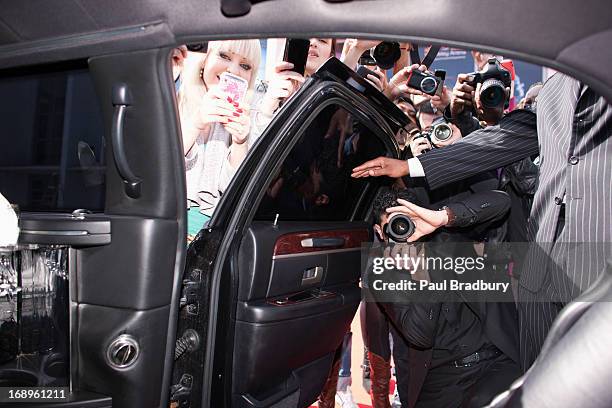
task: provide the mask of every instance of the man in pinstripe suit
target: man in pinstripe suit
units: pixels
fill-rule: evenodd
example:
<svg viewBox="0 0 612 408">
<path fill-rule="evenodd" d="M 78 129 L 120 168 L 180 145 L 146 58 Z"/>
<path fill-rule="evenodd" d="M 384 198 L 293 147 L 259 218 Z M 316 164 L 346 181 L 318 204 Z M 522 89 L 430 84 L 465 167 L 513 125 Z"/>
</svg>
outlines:
<svg viewBox="0 0 612 408">
<path fill-rule="evenodd" d="M 612 107 L 588 86 L 560 73 L 549 79 L 539 94 L 537 114 L 526 110 L 515 110 L 504 117 L 499 124 L 476 131 L 452 145 L 405 161 L 381 157 L 367 162 L 353 170 L 353 177 L 383 176 L 398 177 L 424 177 L 430 188 L 434 189 L 487 170 L 498 168 L 538 153 L 541 160 L 539 181 L 529 221 L 529 237 L 538 245 L 532 245 L 525 261 L 519 289 L 519 307 L 522 369 L 527 369 L 535 360 L 552 322 L 560 309 L 589 286 L 604 269 L 612 237 Z"/>
</svg>

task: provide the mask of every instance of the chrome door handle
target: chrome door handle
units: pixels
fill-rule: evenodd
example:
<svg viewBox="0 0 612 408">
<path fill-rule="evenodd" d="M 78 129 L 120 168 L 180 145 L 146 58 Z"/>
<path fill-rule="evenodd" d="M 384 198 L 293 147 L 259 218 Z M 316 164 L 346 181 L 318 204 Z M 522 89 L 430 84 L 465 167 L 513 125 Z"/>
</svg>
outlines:
<svg viewBox="0 0 612 408">
<path fill-rule="evenodd" d="M 338 238 L 334 237 L 326 238 L 308 238 L 301 241 L 301 247 L 318 248 L 327 248 L 340 247 L 344 246 L 345 242 L 345 238 Z"/>
<path fill-rule="evenodd" d="M 320 266 L 315 267 L 306 269 L 303 274 L 302 282 L 302 286 L 307 285 L 318 283 L 322 280 L 324 269 L 324 267 Z"/>
</svg>

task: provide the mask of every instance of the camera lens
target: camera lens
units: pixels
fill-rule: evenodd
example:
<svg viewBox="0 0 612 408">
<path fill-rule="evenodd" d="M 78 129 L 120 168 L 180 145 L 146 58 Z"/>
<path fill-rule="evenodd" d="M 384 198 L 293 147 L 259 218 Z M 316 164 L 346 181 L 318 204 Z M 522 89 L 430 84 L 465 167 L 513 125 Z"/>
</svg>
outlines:
<svg viewBox="0 0 612 408">
<path fill-rule="evenodd" d="M 427 94 L 433 94 L 435 91 L 437 87 L 437 83 L 435 79 L 431 77 L 426 77 L 421 81 L 420 85 L 421 91 Z"/>
<path fill-rule="evenodd" d="M 433 127 L 431 135 L 432 141 L 435 143 L 440 142 L 444 142 L 452 137 L 452 129 L 449 125 L 445 123 L 441 123 Z"/>
<path fill-rule="evenodd" d="M 375 60 L 377 65 L 382 69 L 391 69 L 395 63 L 395 62 L 399 60 L 401 53 L 400 47 L 398 42 L 382 42 L 375 47 L 371 51 L 372 58 Z"/>
<path fill-rule="evenodd" d="M 497 79 L 489 79 L 483 82 L 480 92 L 480 100 L 484 108 L 493 108 L 501 106 L 505 103 L 506 95 L 505 88 L 503 82 Z"/>
<path fill-rule="evenodd" d="M 387 232 L 390 238 L 395 242 L 406 242 L 409 237 L 413 234 L 415 230 L 415 226 L 412 220 L 408 216 L 401 214 L 395 214 L 388 223 L 389 227 Z"/>
</svg>

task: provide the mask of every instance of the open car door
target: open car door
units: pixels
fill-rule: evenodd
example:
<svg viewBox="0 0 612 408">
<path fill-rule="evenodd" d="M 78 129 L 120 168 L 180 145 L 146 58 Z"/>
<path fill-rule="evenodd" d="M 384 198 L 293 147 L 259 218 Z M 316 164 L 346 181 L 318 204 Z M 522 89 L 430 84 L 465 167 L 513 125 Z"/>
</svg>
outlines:
<svg viewBox="0 0 612 408">
<path fill-rule="evenodd" d="M 363 161 L 386 154 L 397 158 L 399 151 L 393 135 L 409 121 L 404 114 L 374 88 L 337 59 L 331 58 L 276 115 L 233 180 L 208 226 L 200 232 L 188 250 L 184 292 L 177 336 L 189 340 L 188 335 L 199 334 L 202 347 L 177 359 L 173 382 L 184 386 L 173 389 L 173 400 L 178 403 L 189 401 L 190 406 L 239 407 L 307 407 L 316 399 L 328 376 L 337 350 L 349 328 L 360 301 L 361 244 L 372 240 L 371 226 L 365 221 L 375 190 L 366 181 L 351 179 L 351 169 Z M 342 133 L 340 124 L 349 124 Z"/>
<path fill-rule="evenodd" d="M 165 102 L 174 99 L 167 48 L 118 54 L 51 65 L 17 68 L 0 73 L 0 92 L 3 96 L 2 121 L 9 128 L 3 134 L 0 158 L 0 191 L 20 208 L 20 247 L 2 251 L 2 260 L 14 264 L 21 292 L 0 299 L 0 310 L 12 316 L 1 328 L 0 386 L 66 386 L 72 391 L 60 405 L 87 407 L 166 407 L 173 359 L 176 328 L 176 310 L 185 255 L 184 166 L 177 118 Z"/>
</svg>

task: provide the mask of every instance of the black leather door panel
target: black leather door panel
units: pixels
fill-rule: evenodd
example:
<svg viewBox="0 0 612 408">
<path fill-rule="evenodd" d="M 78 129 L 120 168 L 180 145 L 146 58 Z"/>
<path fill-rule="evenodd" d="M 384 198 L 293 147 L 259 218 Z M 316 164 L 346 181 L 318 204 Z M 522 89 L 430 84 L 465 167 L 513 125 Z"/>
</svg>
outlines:
<svg viewBox="0 0 612 408">
<path fill-rule="evenodd" d="M 331 307 L 328 311 L 299 318 L 294 318 L 279 322 L 269 323 L 236 322 L 235 350 L 233 376 L 234 393 L 242 394 L 248 393 L 253 394 L 265 393 L 266 389 L 288 377 L 295 370 L 327 354 L 335 352 L 343 337 L 347 331 L 359 303 Z M 325 368 L 322 372 L 317 372 L 315 377 L 328 377 Z"/>
<path fill-rule="evenodd" d="M 298 406 L 307 405 L 315 398 L 328 374 L 332 360 L 324 357 L 334 355 L 349 327 L 360 301 L 359 279 L 361 242 L 369 240 L 371 235 L 368 225 L 362 222 L 288 222 L 276 225 L 266 222 L 253 222 L 243 240 L 239 252 L 239 300 L 236 308 L 232 375 L 233 393 L 240 406 L 246 401 L 265 397 L 281 391 L 290 392 L 284 384 L 297 381 L 301 394 Z M 311 385 L 321 383 L 317 388 Z"/>
</svg>

